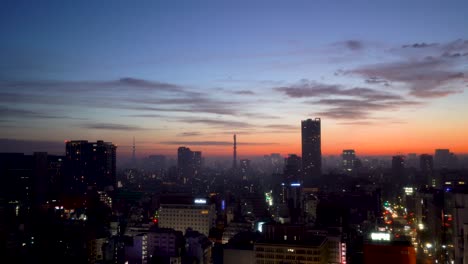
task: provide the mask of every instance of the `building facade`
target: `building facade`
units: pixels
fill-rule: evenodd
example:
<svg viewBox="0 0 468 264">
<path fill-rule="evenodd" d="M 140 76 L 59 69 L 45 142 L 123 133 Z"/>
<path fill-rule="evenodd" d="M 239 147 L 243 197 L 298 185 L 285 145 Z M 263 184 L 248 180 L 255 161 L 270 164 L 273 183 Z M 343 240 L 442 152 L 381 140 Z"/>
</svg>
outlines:
<svg viewBox="0 0 468 264">
<path fill-rule="evenodd" d="M 65 186 L 68 192 L 79 195 L 84 194 L 90 187 L 95 188 L 99 191 L 116 189 L 116 151 L 117 147 L 111 143 L 102 141 L 92 142 L 81 140 L 78 141 L 67 141 L 66 144 L 65 171 L 65 177 L 66 179 Z"/>
<path fill-rule="evenodd" d="M 172 201 L 167 201 L 160 205 L 158 222 L 160 228 L 170 228 L 184 232 L 189 228 L 198 231 L 207 236 L 209 235 L 209 230 L 215 225 L 216 213 L 215 204 L 210 204 L 208 200 L 204 198 L 194 198 L 193 200 L 183 199 L 175 199 Z"/>
<path fill-rule="evenodd" d="M 301 125 L 302 137 L 302 172 L 304 176 L 304 184 L 309 187 L 315 184 L 321 176 L 322 170 L 321 138 L 321 122 L 320 118 L 316 118 L 313 120 L 311 119 L 303 120 Z"/>
</svg>

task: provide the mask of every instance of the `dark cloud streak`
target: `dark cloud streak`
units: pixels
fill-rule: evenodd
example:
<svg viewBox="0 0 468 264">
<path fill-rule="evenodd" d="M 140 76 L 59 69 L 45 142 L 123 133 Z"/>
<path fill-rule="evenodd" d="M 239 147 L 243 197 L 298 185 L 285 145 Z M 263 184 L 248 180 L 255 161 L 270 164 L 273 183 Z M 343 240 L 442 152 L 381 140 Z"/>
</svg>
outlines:
<svg viewBox="0 0 468 264">
<path fill-rule="evenodd" d="M 164 141 L 159 143 L 169 145 L 178 145 L 183 146 L 181 145 L 208 146 L 232 146 L 234 142 L 226 141 Z M 278 143 L 273 143 L 253 142 L 237 142 L 237 145 L 254 146 L 278 145 Z"/>
<path fill-rule="evenodd" d="M 129 131 L 139 130 L 143 130 L 145 129 L 138 126 L 125 125 L 121 124 L 101 123 L 90 123 L 88 124 L 83 124 L 82 127 L 87 129 L 106 130 L 110 130 Z"/>
</svg>

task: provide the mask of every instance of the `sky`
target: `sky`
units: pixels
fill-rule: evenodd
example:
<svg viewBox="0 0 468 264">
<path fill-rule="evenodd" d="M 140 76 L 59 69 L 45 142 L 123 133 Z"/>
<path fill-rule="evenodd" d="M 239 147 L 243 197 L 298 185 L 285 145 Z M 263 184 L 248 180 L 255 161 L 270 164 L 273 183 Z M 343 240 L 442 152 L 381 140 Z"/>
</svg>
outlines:
<svg viewBox="0 0 468 264">
<path fill-rule="evenodd" d="M 447 148 L 456 153 L 468 153 L 468 15 L 468 1 L 183 1 L 6 1 L 0 3 L 0 151 L 18 152 L 45 151 L 58 154 L 64 152 L 64 140 L 102 140 L 116 143 L 121 156 L 130 156 L 132 141 L 135 136 L 138 158 L 153 154 L 175 155 L 179 145 L 202 151 L 204 156 L 227 156 L 232 154 L 232 134 L 237 133 L 238 157 L 274 153 L 301 153 L 300 121 L 309 118 L 322 118 L 322 153 L 326 155 L 339 154 L 344 149 L 355 149 L 358 155 L 388 155 L 412 153 L 433 153 L 435 148 Z"/>
</svg>

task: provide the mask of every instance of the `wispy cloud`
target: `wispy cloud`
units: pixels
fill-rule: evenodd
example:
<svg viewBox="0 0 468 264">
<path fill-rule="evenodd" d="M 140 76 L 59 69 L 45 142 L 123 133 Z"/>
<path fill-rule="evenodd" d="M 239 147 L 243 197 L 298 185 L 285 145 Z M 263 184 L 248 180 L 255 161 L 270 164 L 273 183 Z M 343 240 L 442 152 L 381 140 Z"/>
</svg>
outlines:
<svg viewBox="0 0 468 264">
<path fill-rule="evenodd" d="M 144 128 L 137 126 L 125 125 L 121 124 L 103 123 L 90 123 L 88 124 L 83 124 L 82 127 L 85 128 L 89 129 L 106 130 L 114 130 L 127 131 L 140 130 L 144 130 Z"/>
<path fill-rule="evenodd" d="M 197 123 L 211 126 L 218 127 L 242 128 L 251 127 L 252 125 L 246 122 L 238 121 L 233 121 L 222 119 L 224 120 L 218 119 L 200 119 L 192 118 L 194 119 L 187 118 L 185 119 L 178 120 L 180 121 L 190 123 Z"/>
<path fill-rule="evenodd" d="M 105 81 L 45 81 L 41 80 L 31 81 L 0 81 L 1 97 L 0 101 L 6 104 L 17 103 L 24 103 L 36 105 L 59 105 L 63 107 L 78 106 L 101 108 L 155 112 L 179 112 L 202 113 L 224 115 L 240 115 L 247 111 L 238 110 L 244 108 L 240 106 L 248 103 L 244 101 L 236 101 L 232 99 L 225 101 L 216 98 L 208 94 L 174 84 L 126 77 L 115 80 Z M 71 96 L 73 93 L 73 100 L 63 100 L 63 98 Z M 140 115 L 149 113 L 139 113 Z"/>
<path fill-rule="evenodd" d="M 430 43 L 420 42 L 422 43 L 406 44 L 401 47 L 404 48 L 422 48 L 433 47 L 439 45 L 436 43 Z"/>
<path fill-rule="evenodd" d="M 283 130 L 295 130 L 299 129 L 299 126 L 290 125 L 284 124 L 272 124 L 264 126 L 266 128 L 276 129 Z"/>
<path fill-rule="evenodd" d="M 381 111 L 397 110 L 404 107 L 413 107 L 422 105 L 424 103 L 417 101 L 400 100 L 386 101 L 374 101 L 370 100 L 350 99 L 323 99 L 321 100 L 308 102 L 311 104 L 317 104 L 324 105 L 330 107 L 325 111 L 321 111 L 316 113 L 317 115 L 334 119 L 367 119 L 371 117 L 374 112 Z"/>
<path fill-rule="evenodd" d="M 252 91 L 248 90 L 238 90 L 240 91 L 236 91 L 232 92 L 235 94 L 244 95 L 252 95 L 256 94 Z"/>
<path fill-rule="evenodd" d="M 302 79 L 298 84 L 294 84 L 290 86 L 285 86 L 283 87 L 273 88 L 277 91 L 282 92 L 286 95 L 292 98 L 320 97 L 335 96 L 346 96 L 357 97 L 375 100 L 390 100 L 401 99 L 401 96 L 387 92 L 372 89 L 368 88 L 359 87 L 349 88 L 345 88 L 341 85 L 335 84 L 325 84 L 307 80 L 308 79 Z"/>
<path fill-rule="evenodd" d="M 466 69 L 464 65 L 468 64 L 468 56 L 463 56 L 468 53 L 468 40 L 456 40 L 456 41 L 445 43 L 416 43 L 402 46 L 401 53 L 402 59 L 395 61 L 363 66 L 346 72 L 348 74 L 362 76 L 369 80 L 373 78 L 403 85 L 409 89 L 409 95 L 420 98 L 432 98 L 445 97 L 452 94 L 463 92 L 464 88 L 463 83 L 467 81 Z M 394 50 L 397 54 L 400 50 Z"/>
<path fill-rule="evenodd" d="M 12 108 L 0 106 L 0 119 L 4 120 L 6 119 L 10 120 L 23 119 L 71 119 L 86 120 L 82 118 L 75 118 L 63 115 L 53 115 L 51 114 L 34 111 L 29 110 Z"/>
<path fill-rule="evenodd" d="M 363 119 L 368 118 L 380 111 L 397 110 L 405 107 L 416 106 L 422 104 L 420 102 L 407 100 L 401 95 L 383 90 L 381 86 L 379 90 L 363 87 L 359 87 L 347 88 L 338 84 L 325 84 L 303 79 L 299 83 L 284 87 L 274 88 L 275 90 L 283 93 L 290 98 L 303 98 L 310 99 L 302 102 L 311 105 L 326 107 L 327 108 L 314 114 L 334 119 Z M 381 82 L 378 78 L 371 79 L 376 82 Z"/>
<path fill-rule="evenodd" d="M 332 46 L 333 47 L 344 48 L 348 50 L 355 51 L 359 51 L 364 49 L 365 48 L 365 44 L 364 41 L 358 40 L 344 40 L 346 41 L 341 41 L 333 43 Z"/>
<path fill-rule="evenodd" d="M 232 146 L 234 142 L 226 141 L 164 141 L 159 143 L 169 145 L 186 145 L 191 146 L 189 145 L 198 146 Z M 274 145 L 278 145 L 278 143 L 274 143 L 254 142 L 237 142 L 237 145 L 242 145 L 261 146 Z"/>
<path fill-rule="evenodd" d="M 81 93 L 89 91 L 112 90 L 126 90 L 155 91 L 180 92 L 188 92 L 183 87 L 173 84 L 127 77 L 124 77 L 116 80 L 102 81 L 78 81 L 56 80 L 42 80 L 20 81 L 1 81 L 0 86 L 3 90 L 12 89 L 19 89 L 31 91 L 42 91 L 40 92 L 48 91 L 74 93 Z"/>
<path fill-rule="evenodd" d="M 188 137 L 199 136 L 203 134 L 199 132 L 182 132 L 184 133 L 179 133 L 178 136 L 183 137 Z"/>
</svg>

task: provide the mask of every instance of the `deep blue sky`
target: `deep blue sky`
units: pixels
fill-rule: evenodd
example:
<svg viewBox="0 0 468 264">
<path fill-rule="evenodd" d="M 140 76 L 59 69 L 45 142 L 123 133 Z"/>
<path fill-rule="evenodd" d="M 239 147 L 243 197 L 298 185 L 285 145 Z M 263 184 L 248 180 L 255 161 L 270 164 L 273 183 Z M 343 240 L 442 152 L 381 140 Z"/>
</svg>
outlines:
<svg viewBox="0 0 468 264">
<path fill-rule="evenodd" d="M 230 132 L 243 133 L 246 141 L 265 144 L 269 151 L 288 152 L 298 149 L 298 124 L 301 119 L 318 116 L 323 117 L 330 140 L 324 138 L 326 152 L 334 153 L 345 147 L 362 148 L 363 152 L 378 153 L 379 149 L 372 146 L 389 140 L 384 136 L 369 138 L 365 133 L 379 131 L 384 123 L 388 127 L 381 135 L 404 131 L 411 135 L 403 141 L 416 137 L 426 124 L 423 117 L 459 116 L 468 110 L 464 105 L 468 59 L 468 14 L 468 1 L 1 1 L 0 6 L 0 91 L 3 97 L 0 103 L 0 138 L 6 139 L 50 141 L 81 138 L 93 140 L 100 138 L 127 146 L 135 134 L 147 152 L 170 152 L 180 143 L 208 149 L 213 153 L 225 153 Z M 428 138 L 414 144 L 414 149 L 420 151 L 433 148 Z M 468 145 L 457 146 L 452 140 L 436 143 L 461 151 L 468 151 Z M 412 150 L 402 145 L 394 148 L 381 148 L 381 154 Z M 430 129 L 429 136 L 447 135 L 448 131 Z M 260 153 L 258 146 L 252 145 L 247 152 Z M 453 128 L 456 124 L 448 118 L 445 125 Z M 350 140 L 348 131 L 350 127 L 355 132 Z"/>
</svg>

